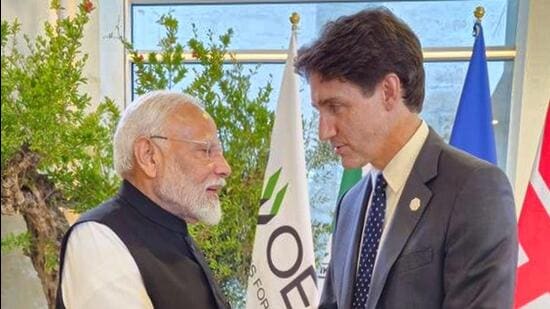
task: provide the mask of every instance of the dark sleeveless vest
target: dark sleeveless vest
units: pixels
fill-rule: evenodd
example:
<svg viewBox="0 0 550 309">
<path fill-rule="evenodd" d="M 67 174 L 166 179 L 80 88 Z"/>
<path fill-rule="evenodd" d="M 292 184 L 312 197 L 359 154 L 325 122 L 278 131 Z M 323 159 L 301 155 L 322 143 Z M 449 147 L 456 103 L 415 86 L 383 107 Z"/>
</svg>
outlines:
<svg viewBox="0 0 550 309">
<path fill-rule="evenodd" d="M 63 303 L 61 287 L 61 281 L 67 241 L 73 228 L 82 222 L 94 221 L 108 226 L 125 244 L 137 265 L 143 280 L 147 292 L 155 308 L 230 308 L 214 279 L 212 273 L 188 232 L 186 223 L 182 220 L 164 210 L 154 203 L 128 182 L 124 181 L 118 195 L 111 200 L 95 208 L 81 216 L 65 235 L 61 245 L 60 262 L 60 271 L 56 307 L 65 308 Z"/>
</svg>

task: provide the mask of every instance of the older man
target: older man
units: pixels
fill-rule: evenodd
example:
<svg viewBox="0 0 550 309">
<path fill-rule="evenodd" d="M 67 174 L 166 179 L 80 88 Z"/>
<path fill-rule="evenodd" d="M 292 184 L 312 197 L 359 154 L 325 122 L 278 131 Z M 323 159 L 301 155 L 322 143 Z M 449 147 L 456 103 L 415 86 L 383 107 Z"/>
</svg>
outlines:
<svg viewBox="0 0 550 309">
<path fill-rule="evenodd" d="M 330 142 L 346 168 L 357 168 L 369 164 L 373 167 L 368 175 L 347 193 L 339 203 L 332 245 L 332 254 L 325 282 L 320 308 L 510 308 L 513 302 L 517 249 L 514 199 L 508 179 L 499 168 L 448 146 L 419 116 L 424 99 L 424 71 L 420 41 L 407 25 L 386 9 L 373 9 L 342 17 L 326 26 L 320 38 L 309 47 L 299 51 L 296 68 L 309 78 L 313 105 L 319 110 L 319 137 Z"/>
<path fill-rule="evenodd" d="M 216 283 L 202 255 L 195 245 L 187 230 L 187 224 L 201 221 L 209 225 L 216 224 L 222 218 L 218 195 L 225 183 L 224 179 L 230 174 L 230 168 L 224 157 L 214 121 L 197 103 L 195 99 L 183 94 L 164 91 L 155 91 L 140 97 L 125 110 L 119 123 L 114 138 L 115 169 L 124 180 L 119 192 L 115 197 L 85 214 L 73 225 L 64 238 L 61 251 L 60 287 L 58 291 L 57 308 L 216 308 L 229 307 Z"/>
</svg>

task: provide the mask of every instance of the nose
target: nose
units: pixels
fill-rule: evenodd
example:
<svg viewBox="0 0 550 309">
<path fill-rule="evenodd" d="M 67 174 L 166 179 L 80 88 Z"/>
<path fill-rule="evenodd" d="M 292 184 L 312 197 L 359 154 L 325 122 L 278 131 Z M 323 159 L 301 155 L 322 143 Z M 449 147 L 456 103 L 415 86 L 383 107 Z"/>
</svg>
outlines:
<svg viewBox="0 0 550 309">
<path fill-rule="evenodd" d="M 218 155 L 220 156 L 216 156 L 216 158 L 214 161 L 215 166 L 214 167 L 214 173 L 220 177 L 225 178 L 227 178 L 231 173 L 231 168 L 227 161 L 223 155 L 223 154 Z"/>
<path fill-rule="evenodd" d="M 336 129 L 334 123 L 327 117 L 320 114 L 319 117 L 319 124 L 318 131 L 319 139 L 323 141 L 329 140 L 330 139 L 336 135 Z"/>
</svg>

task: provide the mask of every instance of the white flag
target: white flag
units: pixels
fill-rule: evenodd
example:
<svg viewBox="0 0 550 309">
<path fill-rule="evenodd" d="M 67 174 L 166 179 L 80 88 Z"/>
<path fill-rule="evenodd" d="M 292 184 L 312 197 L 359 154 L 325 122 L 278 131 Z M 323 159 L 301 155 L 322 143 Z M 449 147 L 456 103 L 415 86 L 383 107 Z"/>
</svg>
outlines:
<svg viewBox="0 0 550 309">
<path fill-rule="evenodd" d="M 291 36 L 290 44 L 277 106 L 271 139 L 270 154 L 264 178 L 261 202 L 255 236 L 254 248 L 248 282 L 247 301 L 247 308 L 253 309 L 262 308 L 317 308 L 318 296 L 316 284 L 315 265 L 307 185 L 304 146 L 302 134 L 302 122 L 297 77 L 294 71 L 293 63 L 296 55 L 296 45 L 295 30 Z"/>
</svg>

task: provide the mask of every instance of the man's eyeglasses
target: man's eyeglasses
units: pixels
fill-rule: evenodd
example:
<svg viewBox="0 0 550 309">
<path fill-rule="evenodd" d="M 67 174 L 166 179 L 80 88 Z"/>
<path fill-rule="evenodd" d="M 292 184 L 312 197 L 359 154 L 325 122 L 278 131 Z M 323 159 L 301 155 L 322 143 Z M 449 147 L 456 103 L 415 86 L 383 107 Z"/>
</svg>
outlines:
<svg viewBox="0 0 550 309">
<path fill-rule="evenodd" d="M 201 150 L 205 153 L 207 160 L 211 160 L 218 155 L 223 154 L 223 147 L 219 141 L 204 141 L 188 139 L 178 138 L 169 138 L 165 136 L 156 135 L 152 135 L 148 138 L 155 139 L 159 139 L 172 141 L 179 142 L 191 143 L 201 145 Z"/>
</svg>

